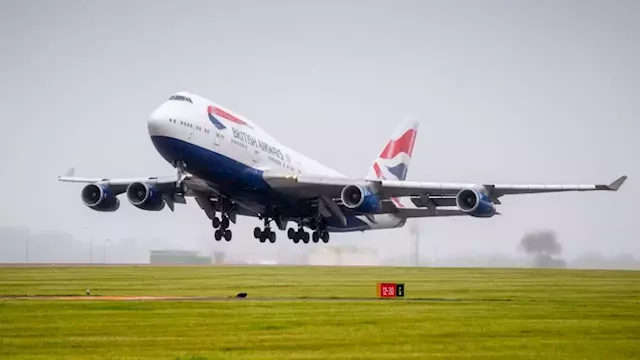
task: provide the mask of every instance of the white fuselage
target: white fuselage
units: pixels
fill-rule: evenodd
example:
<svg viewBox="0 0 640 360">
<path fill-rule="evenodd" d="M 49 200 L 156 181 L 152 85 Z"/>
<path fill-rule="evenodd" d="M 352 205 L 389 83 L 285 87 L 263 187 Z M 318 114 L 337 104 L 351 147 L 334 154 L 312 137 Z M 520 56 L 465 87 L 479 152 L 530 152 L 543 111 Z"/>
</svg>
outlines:
<svg viewBox="0 0 640 360">
<path fill-rule="evenodd" d="M 344 175 L 283 145 L 255 124 L 242 116 L 197 95 L 185 92 L 180 92 L 175 94 L 152 113 L 148 122 L 148 130 L 156 148 L 164 158 L 175 166 L 177 161 L 186 163 L 188 172 L 231 191 L 238 191 L 237 195 L 251 202 L 259 203 L 271 200 L 264 194 L 271 189 L 262 178 L 262 172 L 275 172 L 291 174 L 337 177 L 344 177 Z M 376 215 L 374 224 L 363 216 L 354 217 L 347 226 L 331 226 L 332 231 L 352 231 L 402 226 L 405 221 L 390 215 Z M 263 200 L 249 199 L 252 190 Z"/>
</svg>

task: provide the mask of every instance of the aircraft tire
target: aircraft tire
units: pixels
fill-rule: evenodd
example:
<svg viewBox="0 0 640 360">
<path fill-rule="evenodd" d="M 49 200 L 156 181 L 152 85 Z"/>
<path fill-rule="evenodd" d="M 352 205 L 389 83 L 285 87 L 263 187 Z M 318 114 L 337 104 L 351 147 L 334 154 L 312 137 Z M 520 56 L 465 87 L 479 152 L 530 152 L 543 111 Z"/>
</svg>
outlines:
<svg viewBox="0 0 640 360">
<path fill-rule="evenodd" d="M 324 243 L 328 243 L 329 241 L 330 235 L 328 231 L 324 230 L 321 235 L 321 238 Z"/>
<path fill-rule="evenodd" d="M 255 227 L 253 233 L 255 238 L 258 239 L 259 239 L 262 233 L 262 231 L 260 227 Z"/>
<path fill-rule="evenodd" d="M 216 241 L 220 241 L 222 237 L 222 233 L 220 229 L 217 229 L 214 234 L 214 237 Z"/>
<path fill-rule="evenodd" d="M 289 228 L 287 232 L 287 235 L 290 240 L 296 239 L 295 238 L 296 236 L 296 232 L 293 228 Z"/>
<path fill-rule="evenodd" d="M 276 239 L 276 233 L 272 231 L 269 231 L 268 236 L 268 240 L 269 238 L 270 243 L 275 243 Z"/>
<path fill-rule="evenodd" d="M 230 223 L 230 222 L 229 218 L 225 216 L 225 217 L 222 218 L 220 226 L 222 227 L 220 228 L 227 229 L 229 227 Z"/>
<path fill-rule="evenodd" d="M 218 217 L 214 217 L 212 220 L 212 224 L 213 228 L 219 228 L 220 224 L 220 219 Z"/>
<path fill-rule="evenodd" d="M 227 229 L 225 229 L 224 234 L 224 238 L 227 242 L 231 241 L 232 237 L 232 233 L 231 230 Z"/>
<path fill-rule="evenodd" d="M 320 233 L 318 231 L 314 231 L 312 234 L 312 240 L 315 244 L 316 243 L 320 240 Z"/>
</svg>

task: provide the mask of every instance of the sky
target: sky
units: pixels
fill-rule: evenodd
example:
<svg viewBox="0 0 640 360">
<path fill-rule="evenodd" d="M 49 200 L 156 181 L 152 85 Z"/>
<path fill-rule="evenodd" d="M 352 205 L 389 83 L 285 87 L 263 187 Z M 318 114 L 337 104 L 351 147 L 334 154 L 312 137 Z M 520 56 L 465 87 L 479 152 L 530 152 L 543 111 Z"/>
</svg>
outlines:
<svg viewBox="0 0 640 360">
<path fill-rule="evenodd" d="M 80 202 L 81 185 L 57 183 L 57 176 L 73 165 L 78 176 L 121 177 L 173 175 L 175 170 L 158 155 L 149 138 L 146 123 L 151 112 L 177 90 L 199 94 L 253 120 L 282 143 L 349 176 L 363 177 L 399 122 L 407 116 L 421 122 L 407 180 L 492 183 L 608 183 L 624 173 L 630 177 L 619 192 L 547 194 L 504 197 L 500 209 L 503 215 L 488 219 L 463 218 L 410 220 L 420 226 L 421 251 L 449 255 L 504 253 L 517 254 L 519 240 L 529 231 L 546 228 L 555 231 L 567 257 L 595 251 L 606 255 L 628 253 L 640 256 L 640 239 L 634 225 L 640 197 L 640 142 L 640 3 L 636 1 L 278 1 L 110 1 L 41 1 L 3 1 L 0 16 L 0 122 L 3 200 L 0 206 L 0 226 L 23 226 L 36 231 L 60 230 L 82 239 L 154 239 L 160 248 L 215 249 L 258 256 L 296 252 L 323 244 L 294 244 L 280 231 L 276 244 L 261 244 L 251 235 L 256 219 L 239 218 L 231 243 L 215 242 L 209 220 L 192 198 L 172 211 L 146 212 L 129 205 L 123 197 L 119 211 L 107 214 L 91 211 Z M 385 255 L 398 256 L 411 252 L 411 235 L 408 227 L 397 229 L 332 235 L 331 244 L 370 247 Z"/>
</svg>

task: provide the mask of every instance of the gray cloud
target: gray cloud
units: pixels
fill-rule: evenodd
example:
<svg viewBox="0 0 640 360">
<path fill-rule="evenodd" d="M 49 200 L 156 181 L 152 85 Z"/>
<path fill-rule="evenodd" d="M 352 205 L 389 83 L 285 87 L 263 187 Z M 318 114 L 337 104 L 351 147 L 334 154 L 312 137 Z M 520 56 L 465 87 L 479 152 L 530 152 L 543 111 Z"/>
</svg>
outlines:
<svg viewBox="0 0 640 360">
<path fill-rule="evenodd" d="M 563 253 L 571 257 L 592 250 L 609 257 L 622 252 L 640 255 L 640 244 L 634 224 L 640 169 L 634 160 L 638 153 L 640 94 L 638 1 L 492 2 L 391 2 L 185 1 L 162 4 L 145 1 L 130 2 L 42 1 L 7 2 L 0 16 L 1 119 L 4 126 L 0 134 L 3 200 L 0 209 L 0 223 L 40 231 L 56 229 L 85 240 L 88 225 L 96 238 L 145 239 L 184 248 L 220 249 L 252 256 L 303 252 L 303 246 L 290 243 L 282 233 L 276 244 L 259 244 L 250 234 L 257 220 L 240 219 L 232 243 L 215 243 L 208 220 L 193 200 L 173 212 L 147 213 L 124 204 L 116 214 L 95 213 L 81 205 L 79 186 L 57 183 L 56 176 L 72 165 L 81 175 L 120 177 L 172 174 L 173 169 L 158 156 L 147 135 L 146 120 L 151 111 L 176 90 L 193 91 L 251 118 L 284 143 L 351 176 L 363 176 L 397 124 L 406 114 L 422 122 L 408 178 L 412 180 L 499 182 L 603 182 L 625 173 L 631 177 L 619 193 L 559 194 L 505 198 L 501 207 L 503 216 L 487 220 L 467 218 L 422 220 L 425 252 L 434 246 L 442 256 L 495 253 L 509 247 L 530 229 L 551 228 L 563 239 Z M 408 228 L 332 236 L 333 244 L 366 245 L 391 256 L 409 255 L 412 247 Z"/>
</svg>

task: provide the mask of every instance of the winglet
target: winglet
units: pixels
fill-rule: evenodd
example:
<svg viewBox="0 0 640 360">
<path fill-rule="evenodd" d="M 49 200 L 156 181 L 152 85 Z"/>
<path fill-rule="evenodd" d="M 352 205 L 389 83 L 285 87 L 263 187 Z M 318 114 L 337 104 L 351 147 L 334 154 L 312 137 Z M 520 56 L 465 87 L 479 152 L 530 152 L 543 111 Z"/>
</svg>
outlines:
<svg viewBox="0 0 640 360">
<path fill-rule="evenodd" d="M 617 191 L 623 184 L 626 181 L 627 177 L 626 175 L 623 175 L 609 185 L 608 184 L 608 189 L 613 191 Z"/>
<path fill-rule="evenodd" d="M 75 172 L 75 167 L 71 167 L 67 169 L 63 175 L 58 177 L 58 178 L 63 177 L 73 177 Z"/>
</svg>

